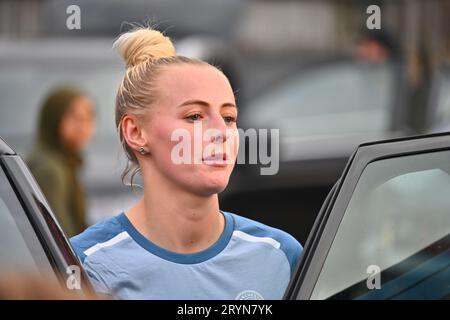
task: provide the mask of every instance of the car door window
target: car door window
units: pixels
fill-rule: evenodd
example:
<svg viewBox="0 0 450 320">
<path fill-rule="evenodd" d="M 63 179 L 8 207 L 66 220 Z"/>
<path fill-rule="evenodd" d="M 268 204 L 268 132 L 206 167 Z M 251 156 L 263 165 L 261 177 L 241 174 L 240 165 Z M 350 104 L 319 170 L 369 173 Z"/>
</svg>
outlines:
<svg viewBox="0 0 450 320">
<path fill-rule="evenodd" d="M 41 274 L 53 274 L 51 265 L 40 243 L 38 238 L 5 174 L 0 167 L 0 270 L 2 274 L 13 272 L 22 272 L 30 274 L 40 273 Z"/>
<path fill-rule="evenodd" d="M 353 193 L 312 293 L 311 299 L 341 298 L 366 299 L 436 299 L 449 297 L 450 287 L 450 151 L 440 151 L 385 159 L 372 162 L 364 170 Z M 380 285 L 378 289 L 368 285 L 377 269 L 382 272 L 379 275 Z"/>
</svg>

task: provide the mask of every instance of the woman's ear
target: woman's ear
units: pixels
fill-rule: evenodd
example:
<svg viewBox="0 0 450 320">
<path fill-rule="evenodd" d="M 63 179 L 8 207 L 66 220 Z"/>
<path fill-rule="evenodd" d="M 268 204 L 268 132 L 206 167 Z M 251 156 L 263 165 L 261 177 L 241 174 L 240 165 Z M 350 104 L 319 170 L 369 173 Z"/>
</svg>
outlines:
<svg viewBox="0 0 450 320">
<path fill-rule="evenodd" d="M 139 152 L 143 153 L 142 150 L 148 153 L 148 141 L 147 136 L 142 128 L 139 120 L 136 116 L 130 115 L 125 115 L 122 119 L 121 126 L 122 134 L 126 142 L 130 148 Z"/>
</svg>

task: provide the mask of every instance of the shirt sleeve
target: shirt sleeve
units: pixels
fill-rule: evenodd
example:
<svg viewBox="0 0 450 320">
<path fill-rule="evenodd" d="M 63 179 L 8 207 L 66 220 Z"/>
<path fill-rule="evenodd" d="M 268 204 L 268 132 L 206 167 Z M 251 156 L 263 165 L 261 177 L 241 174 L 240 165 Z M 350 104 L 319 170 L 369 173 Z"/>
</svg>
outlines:
<svg viewBox="0 0 450 320">
<path fill-rule="evenodd" d="M 285 233 L 283 238 L 284 238 L 282 243 L 281 244 L 281 248 L 282 250 L 285 254 L 289 262 L 291 271 L 291 276 L 294 272 L 296 267 L 303 249 L 302 245 L 294 238 L 291 236 Z"/>
<path fill-rule="evenodd" d="M 85 261 L 84 265 L 83 266 L 94 289 L 97 294 L 112 297 L 112 293 L 111 291 L 108 287 L 106 283 L 99 273 L 93 268 L 92 267 L 90 263 Z"/>
</svg>

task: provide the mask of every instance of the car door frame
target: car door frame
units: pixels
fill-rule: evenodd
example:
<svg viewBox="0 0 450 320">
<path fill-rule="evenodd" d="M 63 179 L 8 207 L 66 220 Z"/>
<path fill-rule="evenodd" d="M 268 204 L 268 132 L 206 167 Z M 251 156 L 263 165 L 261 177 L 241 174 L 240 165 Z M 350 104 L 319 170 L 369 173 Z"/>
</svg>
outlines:
<svg viewBox="0 0 450 320">
<path fill-rule="evenodd" d="M 450 132 L 409 137 L 373 142 L 360 145 L 350 158 L 341 177 L 330 192 L 321 209 L 306 243 L 300 259 L 284 297 L 286 299 L 310 299 L 319 276 L 346 210 L 360 177 L 368 164 L 375 161 L 390 158 L 441 151 L 450 150 Z"/>
</svg>

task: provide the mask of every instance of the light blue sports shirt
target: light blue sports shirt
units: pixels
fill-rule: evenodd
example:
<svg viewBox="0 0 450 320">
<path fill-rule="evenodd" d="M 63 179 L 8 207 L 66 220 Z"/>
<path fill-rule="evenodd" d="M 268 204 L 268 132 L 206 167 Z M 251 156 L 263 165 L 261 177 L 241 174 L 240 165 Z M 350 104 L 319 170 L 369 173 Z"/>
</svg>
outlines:
<svg viewBox="0 0 450 320">
<path fill-rule="evenodd" d="M 71 244 L 79 257 L 97 293 L 110 295 L 118 299 L 274 299 L 282 299 L 302 249 L 300 243 L 287 233 L 229 212 L 221 211 L 225 218 L 225 227 L 219 239 L 209 248 L 201 252 L 190 254 L 182 254 L 169 251 L 153 243 L 141 234 L 132 224 L 124 213 L 97 223 L 71 239 Z"/>
</svg>

